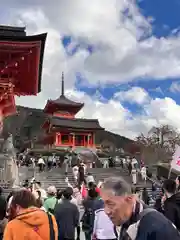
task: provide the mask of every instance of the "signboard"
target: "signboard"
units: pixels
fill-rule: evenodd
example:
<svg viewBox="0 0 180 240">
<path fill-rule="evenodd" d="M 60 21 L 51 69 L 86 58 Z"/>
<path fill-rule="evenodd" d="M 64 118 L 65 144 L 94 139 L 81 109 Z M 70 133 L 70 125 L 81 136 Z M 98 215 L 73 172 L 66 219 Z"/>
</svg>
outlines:
<svg viewBox="0 0 180 240">
<path fill-rule="evenodd" d="M 174 169 L 180 172 L 180 146 L 178 146 L 173 156 L 171 164 L 171 169 Z"/>
</svg>

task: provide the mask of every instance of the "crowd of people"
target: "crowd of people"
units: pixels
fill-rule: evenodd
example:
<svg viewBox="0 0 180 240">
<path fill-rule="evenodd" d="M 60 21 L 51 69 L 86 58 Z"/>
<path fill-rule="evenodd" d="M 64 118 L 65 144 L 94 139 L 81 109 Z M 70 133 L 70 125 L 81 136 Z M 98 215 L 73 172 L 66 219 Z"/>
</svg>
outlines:
<svg viewBox="0 0 180 240">
<path fill-rule="evenodd" d="M 129 173 L 129 174 L 132 178 L 132 183 L 133 185 L 137 185 L 139 177 L 140 175 L 141 180 L 145 182 L 147 181 L 147 169 L 144 163 L 142 162 L 139 163 L 135 157 L 132 158 L 128 157 L 126 158 L 121 158 L 120 160 L 120 164 L 123 169 L 127 169 Z"/>
<path fill-rule="evenodd" d="M 86 240 L 168 240 L 180 240 L 180 177 L 177 177 L 176 181 L 168 179 L 159 184 L 155 182 L 152 185 L 152 195 L 150 196 L 146 188 L 141 191 L 136 185 L 138 180 L 138 175 L 140 175 L 142 180 L 146 183 L 147 177 L 147 170 L 144 164 L 139 162 L 134 158 L 120 159 L 120 166 L 127 171 L 132 178 L 133 187 L 121 177 L 111 177 L 103 180 L 103 182 L 96 183 L 94 177 L 90 172 L 90 168 L 96 166 L 88 166 L 80 160 L 78 164 L 72 165 L 71 158 L 66 158 L 64 162 L 65 166 L 65 181 L 68 186 L 64 189 L 56 189 L 56 186 L 49 186 L 46 190 L 41 186 L 41 182 L 37 181 L 34 176 L 31 180 L 26 179 L 22 186 L 11 192 L 6 199 L 3 195 L 3 190 L 0 188 L 0 239 L 7 240 L 22 240 L 26 239 L 41 240 L 79 240 L 82 238 Z M 30 164 L 34 164 L 34 167 L 38 166 L 41 173 L 46 165 L 48 171 L 57 166 L 58 159 L 54 156 L 46 159 L 39 157 L 39 159 L 30 159 Z M 70 167 L 74 177 L 74 183 L 69 184 L 68 175 Z M 109 168 L 109 161 L 102 167 Z M 153 198 L 154 205 L 150 207 L 150 203 Z"/>
<path fill-rule="evenodd" d="M 33 155 L 29 154 L 29 150 L 28 149 L 24 152 L 19 154 L 17 164 L 18 162 L 18 166 L 25 166 L 29 167 L 31 165 L 34 167 L 38 167 L 40 172 L 47 170 L 51 171 L 54 168 L 60 168 L 64 166 L 65 166 L 65 171 L 68 172 L 68 169 L 75 166 L 79 161 L 85 161 L 81 158 L 84 158 L 79 154 L 75 153 L 74 154 L 70 148 L 70 150 L 68 154 L 57 156 L 59 155 L 53 154 L 49 156 L 41 155 L 42 154 Z M 102 168 L 111 168 L 115 167 L 115 162 L 114 158 L 110 157 L 102 158 L 104 159 L 99 158 L 99 162 Z M 89 161 L 88 166 L 90 168 L 95 168 L 96 166 L 97 161 L 96 160 L 97 156 L 95 154 L 94 157 L 94 161 Z"/>
<path fill-rule="evenodd" d="M 136 191 L 132 191 L 132 187 L 125 180 L 120 177 L 110 177 L 97 185 L 91 175 L 87 175 L 86 180 L 86 186 L 83 182 L 80 188 L 79 184 L 73 186 L 69 184 L 64 190 L 57 190 L 55 186 L 51 186 L 46 190 L 41 187 L 41 183 L 35 180 L 31 181 L 26 180 L 22 188 L 17 189 L 9 195 L 7 199 L 3 198 L 2 188 L 0 192 L 0 233 L 1 239 L 8 240 L 20 239 L 55 240 L 79 240 L 82 236 L 81 231 L 84 232 L 84 238 L 87 240 L 140 240 L 171 240 L 179 240 L 180 236 L 179 232 L 180 228 L 180 176 L 175 181 L 170 179 L 166 180 L 162 183 L 162 194 L 156 201 L 154 208 L 148 207 L 147 194 L 144 198 L 140 198 Z"/>
</svg>

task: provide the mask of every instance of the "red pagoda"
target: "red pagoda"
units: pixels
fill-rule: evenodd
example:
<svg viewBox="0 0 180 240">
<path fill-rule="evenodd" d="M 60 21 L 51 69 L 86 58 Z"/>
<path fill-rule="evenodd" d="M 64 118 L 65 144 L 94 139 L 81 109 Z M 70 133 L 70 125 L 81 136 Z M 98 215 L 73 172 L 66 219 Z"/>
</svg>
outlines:
<svg viewBox="0 0 180 240">
<path fill-rule="evenodd" d="M 43 34 L 31 36 L 26 36 L 25 28 L 20 27 L 0 26 L 0 113 L 1 121 L 2 123 L 2 118 L 15 113 L 16 111 L 15 101 L 14 97 L 16 96 L 35 95 L 41 91 L 41 84 L 42 66 L 46 37 L 47 33 Z"/>
<path fill-rule="evenodd" d="M 57 147 L 87 147 L 91 148 L 95 147 L 95 132 L 99 130 L 104 130 L 99 124 L 98 119 L 91 119 L 75 118 L 75 115 L 81 110 L 84 105 L 84 103 L 75 102 L 69 99 L 65 96 L 64 89 L 64 76 L 62 73 L 62 79 L 61 94 L 59 98 L 55 100 L 48 100 L 46 105 L 44 111 L 48 116 L 44 123 L 42 127 L 45 131 L 46 135 L 43 139 L 44 144 L 46 144 Z"/>
</svg>

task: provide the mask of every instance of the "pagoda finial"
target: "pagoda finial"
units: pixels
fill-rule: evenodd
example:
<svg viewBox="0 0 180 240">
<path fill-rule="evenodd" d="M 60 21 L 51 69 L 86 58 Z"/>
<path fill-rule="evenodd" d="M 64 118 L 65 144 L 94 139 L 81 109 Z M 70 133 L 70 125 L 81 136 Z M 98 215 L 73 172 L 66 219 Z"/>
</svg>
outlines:
<svg viewBox="0 0 180 240">
<path fill-rule="evenodd" d="M 62 76 L 61 89 L 61 96 L 64 96 L 64 72 L 62 72 Z"/>
</svg>

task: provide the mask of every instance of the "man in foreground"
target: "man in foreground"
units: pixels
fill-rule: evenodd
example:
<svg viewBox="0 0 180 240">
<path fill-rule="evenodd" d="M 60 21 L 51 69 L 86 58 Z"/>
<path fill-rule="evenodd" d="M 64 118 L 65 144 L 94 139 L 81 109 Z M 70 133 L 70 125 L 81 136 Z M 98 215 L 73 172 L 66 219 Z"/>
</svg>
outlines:
<svg viewBox="0 0 180 240">
<path fill-rule="evenodd" d="M 149 209 L 144 206 L 131 192 L 131 186 L 123 179 L 119 177 L 112 177 L 105 180 L 101 190 L 101 196 L 104 201 L 105 207 L 105 211 L 116 227 L 117 226 L 121 226 L 121 230 L 119 240 L 173 240 L 180 240 L 180 236 L 179 233 L 172 223 L 164 216 L 160 213 L 153 209 Z"/>
<path fill-rule="evenodd" d="M 172 222 L 180 232 L 180 192 L 177 192 L 176 194 L 176 183 L 174 180 L 168 179 L 163 182 L 164 198 L 164 207 L 163 205 L 164 210 L 164 214 L 168 219 L 172 221 Z"/>
</svg>

